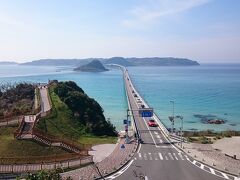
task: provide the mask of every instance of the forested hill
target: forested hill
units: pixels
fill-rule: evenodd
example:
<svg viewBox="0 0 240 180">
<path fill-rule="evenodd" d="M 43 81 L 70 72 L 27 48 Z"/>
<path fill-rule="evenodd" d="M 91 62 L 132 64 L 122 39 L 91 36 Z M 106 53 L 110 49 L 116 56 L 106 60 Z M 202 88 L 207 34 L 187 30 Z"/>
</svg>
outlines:
<svg viewBox="0 0 240 180">
<path fill-rule="evenodd" d="M 105 116 L 104 116 L 102 107 L 100 106 L 98 102 L 88 96 L 75 82 L 71 81 L 66 81 L 68 82 L 58 82 L 55 88 L 54 87 L 54 92 L 58 95 L 61 101 L 65 103 L 72 112 L 75 118 L 81 125 L 85 127 L 84 130 L 85 128 L 86 133 L 90 133 L 96 135 L 100 135 L 115 136 L 118 134 L 117 133 L 114 126 L 112 125 L 110 121 L 106 121 Z"/>
<path fill-rule="evenodd" d="M 92 72 L 100 72 L 107 71 L 109 70 L 105 68 L 102 63 L 98 60 L 94 60 L 89 63 L 85 65 L 83 65 L 74 69 L 75 71 L 79 71 Z"/>
<path fill-rule="evenodd" d="M 155 57 L 135 58 L 136 57 L 130 58 L 117 57 L 114 57 L 110 58 L 97 58 L 77 59 L 45 59 L 37 60 L 30 62 L 22 63 L 22 65 L 26 65 L 49 66 L 69 66 L 78 67 L 89 63 L 93 60 L 99 60 L 101 63 L 106 64 L 112 64 L 110 63 L 119 64 L 125 66 L 189 66 L 198 65 L 200 64 L 196 61 L 191 60 L 186 58 L 182 58 L 164 57 Z"/>
</svg>

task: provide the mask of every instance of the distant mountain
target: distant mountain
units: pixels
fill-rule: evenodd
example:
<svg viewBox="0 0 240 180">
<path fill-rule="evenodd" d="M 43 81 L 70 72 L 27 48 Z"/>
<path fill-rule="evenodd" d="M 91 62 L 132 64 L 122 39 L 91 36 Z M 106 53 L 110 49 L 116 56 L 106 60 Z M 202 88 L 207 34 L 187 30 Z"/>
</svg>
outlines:
<svg viewBox="0 0 240 180">
<path fill-rule="evenodd" d="M 181 58 L 165 57 L 162 58 L 158 57 L 148 57 L 144 58 L 127 58 L 127 61 L 131 63 L 135 66 L 184 66 L 201 65 L 196 61 L 190 60 L 185 58 Z"/>
<path fill-rule="evenodd" d="M 108 59 L 103 62 L 105 64 L 118 64 L 124 66 L 133 66 L 134 65 L 133 62 L 129 62 L 129 60 L 125 58 L 121 57 L 113 57 L 109 59 Z"/>
<path fill-rule="evenodd" d="M 154 57 L 136 58 L 137 57 L 129 58 L 117 57 L 113 57 L 111 58 L 96 58 L 76 59 L 43 59 L 32 61 L 33 62 L 22 63 L 22 65 L 27 65 L 48 66 L 69 66 L 78 67 L 86 64 L 92 61 L 93 60 L 98 60 L 102 62 L 100 63 L 107 64 L 119 64 L 125 66 L 189 66 L 198 65 L 200 64 L 196 61 L 191 60 L 184 58 L 163 57 L 162 58 L 158 57 Z"/>
<path fill-rule="evenodd" d="M 107 71 L 109 70 L 105 68 L 102 63 L 98 60 L 94 60 L 90 62 L 91 63 L 86 64 L 74 69 L 75 71 L 79 71 L 92 72 L 100 72 Z"/>
<path fill-rule="evenodd" d="M 20 65 L 31 65 L 36 66 L 34 65 L 39 66 L 76 66 L 74 67 L 89 63 L 89 62 L 94 59 L 92 58 L 88 58 L 90 59 L 44 59 L 36 60 L 29 62 L 23 63 Z"/>
<path fill-rule="evenodd" d="M 19 63 L 7 61 L 0 61 L 0 65 L 10 65 L 17 64 Z"/>
</svg>

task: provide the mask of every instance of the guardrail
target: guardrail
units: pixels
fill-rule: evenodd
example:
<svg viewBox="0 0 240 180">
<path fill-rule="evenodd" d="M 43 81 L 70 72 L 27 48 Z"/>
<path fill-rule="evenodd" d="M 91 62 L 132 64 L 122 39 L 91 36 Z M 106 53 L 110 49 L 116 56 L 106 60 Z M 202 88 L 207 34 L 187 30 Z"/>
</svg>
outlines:
<svg viewBox="0 0 240 180">
<path fill-rule="evenodd" d="M 165 125 L 161 122 L 160 118 L 154 113 L 153 118 L 155 119 L 163 133 L 167 136 L 165 137 L 169 137 L 170 134 L 168 130 Z M 131 83 L 132 87 L 132 88 L 141 100 L 145 106 L 145 107 L 149 108 L 148 104 L 146 102 L 139 94 L 136 89 L 133 85 L 131 80 L 129 77 L 129 82 Z M 127 71 L 126 67 L 116 64 L 110 64 L 113 66 L 117 66 L 122 69 L 123 73 L 123 74 L 125 77 L 125 72 L 127 72 Z M 128 101 L 128 106 L 130 106 L 127 92 L 126 94 Z M 126 86 L 125 78 L 124 77 L 125 86 L 125 91 L 127 91 Z"/>
</svg>

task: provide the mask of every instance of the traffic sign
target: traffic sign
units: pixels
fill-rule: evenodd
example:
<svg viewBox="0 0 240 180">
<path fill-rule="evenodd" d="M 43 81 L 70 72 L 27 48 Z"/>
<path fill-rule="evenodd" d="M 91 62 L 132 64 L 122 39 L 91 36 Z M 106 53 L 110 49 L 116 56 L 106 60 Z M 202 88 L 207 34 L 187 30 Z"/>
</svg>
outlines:
<svg viewBox="0 0 240 180">
<path fill-rule="evenodd" d="M 152 117 L 153 115 L 153 108 L 141 108 L 143 109 L 139 109 L 139 115 L 142 117 Z"/>
<path fill-rule="evenodd" d="M 123 124 L 128 124 L 128 120 L 124 119 L 123 122 Z"/>
<path fill-rule="evenodd" d="M 142 117 L 152 117 L 152 112 L 150 111 L 143 111 L 142 113 Z"/>
</svg>

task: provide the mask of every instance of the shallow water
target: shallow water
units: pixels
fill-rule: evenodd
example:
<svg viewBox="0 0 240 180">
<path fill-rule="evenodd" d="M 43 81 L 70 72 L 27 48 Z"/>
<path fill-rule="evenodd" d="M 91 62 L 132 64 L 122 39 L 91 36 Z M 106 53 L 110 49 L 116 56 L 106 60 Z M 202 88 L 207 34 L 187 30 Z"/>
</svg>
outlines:
<svg viewBox="0 0 240 180">
<path fill-rule="evenodd" d="M 229 129 L 240 130 L 240 65 L 200 65 L 202 66 L 184 67 L 129 67 L 129 72 L 136 87 L 140 93 L 153 108 L 164 122 L 165 124 L 170 125 L 168 118 L 172 113 L 172 105 L 169 101 L 174 99 L 175 105 L 175 114 L 184 116 L 184 129 L 205 129 L 224 130 Z M 71 80 L 76 81 L 78 85 L 84 89 L 89 96 L 95 98 L 102 106 L 105 111 L 105 116 L 111 120 L 116 126 L 118 130 L 123 128 L 122 121 L 125 117 L 127 107 L 123 83 L 122 72 L 116 68 L 109 71 L 100 73 L 72 72 L 70 67 L 52 67 L 8 65 L 0 66 L 0 83 L 12 82 L 11 83 L 23 81 L 30 82 L 46 82 L 50 79 L 65 80 Z M 227 121 L 226 124 L 218 125 L 211 125 L 201 123 L 200 119 L 193 116 L 195 114 L 207 115 L 211 114 Z M 180 123 L 176 122 L 176 128 L 180 127 Z"/>
</svg>

